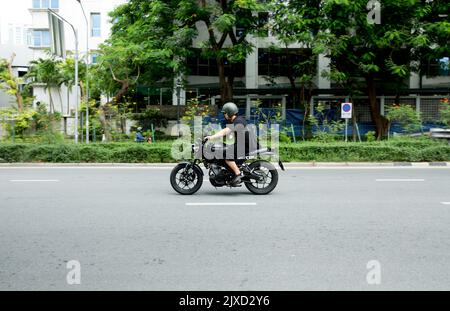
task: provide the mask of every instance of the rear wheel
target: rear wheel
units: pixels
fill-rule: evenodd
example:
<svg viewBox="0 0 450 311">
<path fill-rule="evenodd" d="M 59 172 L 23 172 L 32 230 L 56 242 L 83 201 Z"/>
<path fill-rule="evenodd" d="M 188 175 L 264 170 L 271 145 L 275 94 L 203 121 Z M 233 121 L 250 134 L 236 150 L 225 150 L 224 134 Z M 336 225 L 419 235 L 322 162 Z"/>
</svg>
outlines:
<svg viewBox="0 0 450 311">
<path fill-rule="evenodd" d="M 183 163 L 177 165 L 172 171 L 170 177 L 170 181 L 172 186 L 174 190 L 181 194 L 185 195 L 189 195 L 193 194 L 199 190 L 202 184 L 203 180 L 203 175 L 201 169 L 196 166 L 187 164 L 188 163 Z"/>
<path fill-rule="evenodd" d="M 255 194 L 267 194 L 274 190 L 278 182 L 278 173 L 271 163 L 264 161 L 257 161 L 250 164 L 249 168 L 252 173 L 259 176 L 259 179 L 257 179 L 250 177 L 250 181 L 245 182 L 245 187 L 246 186 L 248 190 Z"/>
</svg>

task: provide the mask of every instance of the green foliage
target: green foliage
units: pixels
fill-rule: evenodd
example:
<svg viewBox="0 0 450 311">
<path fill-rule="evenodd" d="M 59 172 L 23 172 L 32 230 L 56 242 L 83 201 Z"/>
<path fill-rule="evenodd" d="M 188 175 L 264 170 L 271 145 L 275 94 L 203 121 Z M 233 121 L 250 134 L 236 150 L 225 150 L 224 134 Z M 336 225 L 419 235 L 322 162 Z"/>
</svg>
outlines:
<svg viewBox="0 0 450 311">
<path fill-rule="evenodd" d="M 344 129 L 345 123 L 339 119 L 339 121 L 331 120 L 331 121 L 326 118 L 324 111 L 325 111 L 325 106 L 320 101 L 315 108 L 316 115 L 309 115 L 308 118 L 309 123 L 316 128 L 312 141 L 316 141 L 325 142 L 330 142 L 343 139 L 337 134 Z M 319 120 L 323 120 L 320 125 Z"/>
<path fill-rule="evenodd" d="M 131 116 L 133 120 L 137 121 L 137 125 L 138 127 L 142 127 L 143 131 L 146 131 L 151 130 L 152 123 L 154 127 L 162 127 L 167 126 L 167 118 L 163 116 L 160 110 L 152 108 L 146 108 L 143 112 L 139 113 L 132 114 Z"/>
<path fill-rule="evenodd" d="M 376 139 L 375 135 L 375 131 L 368 131 L 365 135 L 365 140 L 368 142 L 374 142 Z"/>
<path fill-rule="evenodd" d="M 395 122 L 399 124 L 403 129 L 407 133 L 413 133 L 421 130 L 422 123 L 420 115 L 412 106 L 408 105 L 394 105 L 387 109 L 386 118 L 391 122 Z"/>
<path fill-rule="evenodd" d="M 282 143 L 289 143 L 292 141 L 290 136 L 286 135 L 292 130 L 286 126 L 286 122 L 282 118 L 282 103 L 277 103 L 274 108 L 277 112 L 274 114 L 267 112 L 266 114 L 260 106 L 262 102 L 259 100 L 252 102 L 252 104 L 256 111 L 254 112 L 258 119 L 260 124 L 266 125 L 269 133 L 261 133 L 264 135 L 271 136 L 273 128 L 268 126 L 271 124 L 279 124 L 279 129 L 278 133 L 279 137 L 279 141 Z"/>
<path fill-rule="evenodd" d="M 30 93 L 29 87 L 26 85 L 21 88 L 21 86 L 23 83 L 23 79 L 15 76 L 11 75 L 10 66 L 10 62 L 14 59 L 15 55 L 14 53 L 12 59 L 9 61 L 5 59 L 0 58 L 0 89 L 9 95 L 14 96 L 16 100 L 17 108 L 20 110 L 24 108 L 29 107 L 32 102 L 33 98 Z M 21 100 L 18 99 L 21 98 Z"/>
<path fill-rule="evenodd" d="M 332 72 L 324 74 L 348 91 L 348 95 L 353 96 L 357 89 L 367 89 L 376 126 L 377 140 L 385 134 L 387 123 L 379 113 L 380 108 L 375 98 L 378 85 L 399 89 L 405 86 L 405 79 L 411 71 L 419 72 L 418 64 L 447 55 L 450 48 L 450 24 L 447 17 L 450 7 L 449 1 L 411 1 L 385 0 L 381 1 L 381 22 L 377 24 L 368 22 L 369 10 L 367 0 L 334 0 L 326 1 L 316 0 L 294 1 L 272 0 L 271 3 L 274 14 L 275 26 L 274 30 L 278 33 L 277 37 L 285 44 L 300 43 L 304 46 L 312 49 L 313 55 L 323 54 L 331 59 L 330 68 Z"/>
<path fill-rule="evenodd" d="M 59 124 L 62 116 L 58 113 L 47 113 L 44 102 L 35 109 L 27 107 L 21 113 L 14 108 L 4 109 L 0 110 L 0 121 L 5 119 L 4 126 L 7 131 L 9 139 L 18 139 L 24 141 L 50 143 L 62 142 L 64 139 L 63 135 L 59 130 Z"/>
<path fill-rule="evenodd" d="M 340 142 L 327 143 L 319 142 L 309 142 L 298 144 L 289 144 L 280 146 L 280 158 L 284 161 L 309 161 L 342 162 L 347 161 L 358 162 L 362 161 L 367 162 L 375 161 L 380 162 L 389 161 L 396 161 L 400 162 L 407 161 L 448 161 L 450 158 L 450 146 L 445 143 L 434 144 L 431 140 L 426 143 L 414 143 L 413 141 L 405 143 L 399 142 L 396 144 L 385 141 L 381 142 L 365 142 L 361 143 L 351 142 L 346 143 Z"/>
<path fill-rule="evenodd" d="M 349 161 L 450 161 L 450 146 L 445 142 L 436 141 L 425 138 L 413 138 L 409 139 L 401 138 L 388 141 L 355 143 L 334 142 L 326 143 L 321 142 L 281 143 L 279 147 L 281 160 L 286 162 L 293 161 L 334 161 L 338 162 Z M 82 144 L 29 144 L 21 143 L 17 144 L 5 143 L 0 143 L 0 162 L 22 162 L 89 163 L 143 163 L 176 162 L 171 157 L 171 141 L 149 144 L 123 143 L 114 143 L 104 144 L 100 143 Z"/>
<path fill-rule="evenodd" d="M 194 121 L 197 116 L 202 120 L 206 116 L 210 115 L 212 111 L 210 106 L 207 102 L 203 102 L 196 97 L 191 99 L 187 101 L 186 108 L 184 114 L 181 118 L 182 122 L 188 125 L 193 136 L 194 135 L 203 135 L 202 129 L 194 127 Z"/>
<path fill-rule="evenodd" d="M 259 18 L 251 13 L 263 9 L 264 5 L 255 0 L 225 1 L 204 1 L 182 0 L 167 1 L 155 0 L 130 0 L 113 11 L 110 15 L 115 21 L 110 39 L 102 45 L 99 52 L 98 79 L 104 81 L 104 91 L 111 93 L 116 93 L 121 89 L 126 92 L 131 88 L 135 88 L 135 82 L 130 78 L 141 75 L 143 81 L 150 85 L 157 81 L 165 81 L 171 86 L 174 77 L 186 72 L 187 68 L 184 57 L 195 54 L 192 43 L 196 38 L 201 49 L 203 57 L 212 58 L 224 66 L 227 60 L 231 66 L 236 63 L 242 62 L 253 49 L 253 45 L 247 40 L 247 35 L 256 31 L 259 26 Z M 199 36 L 198 26 L 209 30 L 206 40 Z M 235 27 L 241 27 L 244 31 L 240 37 L 235 34 Z M 220 79 L 222 87 L 227 83 L 226 79 Z M 233 75 L 232 69 L 229 75 Z M 227 85 L 232 88 L 232 84 Z"/>
<path fill-rule="evenodd" d="M 440 104 L 440 108 L 439 112 L 440 116 L 440 121 L 448 127 L 450 127 L 450 103 L 448 98 L 444 98 L 446 99 L 441 100 Z"/>
</svg>

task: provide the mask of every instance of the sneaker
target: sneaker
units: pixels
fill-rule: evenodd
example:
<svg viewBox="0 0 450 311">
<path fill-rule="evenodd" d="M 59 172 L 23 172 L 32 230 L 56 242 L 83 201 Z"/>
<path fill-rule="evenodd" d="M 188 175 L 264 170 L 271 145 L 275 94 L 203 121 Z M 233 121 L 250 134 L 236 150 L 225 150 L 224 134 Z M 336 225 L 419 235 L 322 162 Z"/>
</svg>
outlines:
<svg viewBox="0 0 450 311">
<path fill-rule="evenodd" d="M 241 177 L 242 179 L 243 175 L 241 172 L 239 175 L 235 175 L 235 177 L 230 181 L 230 185 L 232 186 L 236 186 L 240 184 L 241 183 L 242 183 Z"/>
</svg>

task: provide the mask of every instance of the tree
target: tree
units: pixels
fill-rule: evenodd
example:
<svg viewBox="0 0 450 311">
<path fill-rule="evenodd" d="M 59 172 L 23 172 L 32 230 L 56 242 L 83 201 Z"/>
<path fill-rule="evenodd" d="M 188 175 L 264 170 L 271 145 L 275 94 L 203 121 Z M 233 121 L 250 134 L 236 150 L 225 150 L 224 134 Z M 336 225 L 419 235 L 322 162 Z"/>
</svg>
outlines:
<svg viewBox="0 0 450 311">
<path fill-rule="evenodd" d="M 380 104 L 376 101 L 377 90 L 385 82 L 392 84 L 397 88 L 402 87 L 411 71 L 419 71 L 417 63 L 429 55 L 431 50 L 437 52 L 448 51 L 450 27 L 450 23 L 439 16 L 448 13 L 449 5 L 447 1 L 395 0 L 382 0 L 380 13 L 376 11 L 376 7 L 369 7 L 382 17 L 380 23 L 370 23 L 368 7 L 378 1 L 357 0 L 352 1 L 348 0 L 313 1 L 314 5 L 308 6 L 309 1 L 275 1 L 290 6 L 291 10 L 296 8 L 300 15 L 297 19 L 301 27 L 293 27 L 293 35 L 304 36 L 309 39 L 308 34 L 314 35 L 313 44 L 315 53 L 322 53 L 331 59 L 331 72 L 328 76 L 334 78 L 339 77 L 340 82 L 350 87 L 349 83 L 364 81 L 371 111 L 372 119 L 376 126 L 376 136 L 378 140 L 385 136 L 388 126 L 388 120 L 380 113 Z M 316 18 L 309 19 L 309 12 Z"/>
<path fill-rule="evenodd" d="M 67 112 L 69 112 L 70 103 L 69 102 L 69 94 L 72 90 L 75 85 L 75 78 L 74 74 L 75 70 L 75 59 L 72 57 L 68 57 L 58 64 L 57 68 L 61 76 L 60 80 L 59 82 L 67 87 Z M 79 89 L 81 94 L 81 98 L 86 97 L 85 91 L 85 87 L 82 86 L 85 85 L 86 68 L 84 58 L 79 61 L 78 69 Z M 60 111 L 63 112 L 63 110 Z"/>
<path fill-rule="evenodd" d="M 26 97 L 26 90 L 21 90 L 20 86 L 21 82 L 21 79 L 16 77 L 13 72 L 12 65 L 15 57 L 15 53 L 13 53 L 9 61 L 5 59 L 0 59 L 0 90 L 4 90 L 7 94 L 15 96 L 16 101 L 18 110 L 21 114 L 24 108 L 24 94 Z"/>
<path fill-rule="evenodd" d="M 191 0 L 193 1 L 181 1 L 190 5 L 184 9 L 178 10 L 177 18 L 179 19 L 183 27 L 188 29 L 194 27 L 197 31 L 201 30 L 200 25 L 204 25 L 208 33 L 207 39 L 200 42 L 204 56 L 209 58 L 211 57 L 215 59 L 217 63 L 221 98 L 222 103 L 232 100 L 233 96 L 233 85 L 235 77 L 235 66 L 240 63 L 245 62 L 246 57 L 253 51 L 254 46 L 248 41 L 249 35 L 256 34 L 264 26 L 260 22 L 257 12 L 264 10 L 264 6 L 255 0 L 244 0 L 228 1 L 224 0 L 210 1 L 203 0 L 199 1 Z M 230 71 L 226 72 L 226 63 L 230 62 Z M 239 27 L 240 32 L 236 31 Z"/>
<path fill-rule="evenodd" d="M 303 125 L 303 137 L 312 137 L 312 127 L 307 120 L 310 120 L 310 113 L 309 104 L 312 97 L 313 82 L 317 72 L 317 68 L 318 50 L 315 48 L 318 40 L 317 36 L 321 29 L 320 10 L 320 5 L 322 1 L 318 0 L 297 1 L 275 0 L 271 2 L 271 17 L 273 21 L 272 29 L 279 42 L 285 47 L 286 71 L 286 76 L 290 82 L 294 106 L 297 101 L 304 110 Z M 298 61 L 293 62 L 292 57 L 289 52 L 289 46 L 295 43 L 299 43 L 304 51 Z"/>
<path fill-rule="evenodd" d="M 44 59 L 42 58 L 30 62 L 30 67 L 28 72 L 26 75 L 27 78 L 32 78 L 33 80 L 32 84 L 42 83 L 45 85 L 44 90 L 48 93 L 49 99 L 49 112 L 54 114 L 55 110 L 54 103 L 51 90 L 53 88 L 57 88 L 60 95 L 60 87 L 64 82 L 64 77 L 62 73 L 60 68 L 62 61 L 58 60 L 53 57 Z M 62 105 L 61 112 L 63 111 Z"/>
<path fill-rule="evenodd" d="M 137 85 L 139 79 L 150 85 L 158 81 L 169 81 L 172 86 L 175 69 L 181 65 L 174 57 L 174 49 L 169 39 L 173 34 L 173 9 L 170 4 L 163 1 L 131 1 L 115 9 L 109 16 L 114 20 L 111 37 L 98 49 L 98 64 L 92 68 L 94 78 L 91 84 L 93 92 L 98 90 L 111 96 L 111 100 L 100 107 L 99 116 L 107 140 L 111 138 L 110 132 L 105 115 L 114 113 L 113 107 L 119 105 L 124 101 L 126 106 L 125 96 Z M 188 42 L 177 42 L 183 46 Z"/>
<path fill-rule="evenodd" d="M 222 101 L 232 100 L 233 94 L 233 85 L 235 77 L 234 69 L 236 65 L 244 61 L 253 48 L 247 39 L 259 26 L 259 20 L 257 15 L 253 14 L 263 7 L 255 0 L 210 1 L 202 0 L 177 0 L 167 1 L 153 0 L 149 1 L 139 0 L 131 0 L 126 4 L 120 6 L 110 16 L 116 21 L 112 28 L 112 36 L 109 42 L 111 47 L 119 47 L 123 44 L 122 52 L 134 45 L 142 54 L 134 59 L 135 65 L 139 64 L 142 74 L 142 81 L 155 81 L 164 78 L 168 80 L 187 72 L 186 57 L 194 54 L 193 41 L 196 40 L 196 46 L 201 48 L 203 58 L 214 58 L 217 64 L 221 97 Z M 202 30 L 206 32 L 206 40 L 201 34 Z M 227 71 L 227 62 L 230 69 Z M 236 28 L 241 29 L 237 33 Z"/>
</svg>

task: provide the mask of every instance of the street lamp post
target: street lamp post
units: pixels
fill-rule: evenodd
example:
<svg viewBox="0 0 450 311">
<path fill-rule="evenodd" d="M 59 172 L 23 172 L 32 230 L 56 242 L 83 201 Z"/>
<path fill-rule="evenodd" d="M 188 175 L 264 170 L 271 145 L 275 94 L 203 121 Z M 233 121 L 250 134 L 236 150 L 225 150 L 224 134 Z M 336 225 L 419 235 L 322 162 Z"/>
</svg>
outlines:
<svg viewBox="0 0 450 311">
<path fill-rule="evenodd" d="M 79 60 L 78 41 L 78 32 L 76 28 L 69 22 L 60 15 L 54 11 L 50 9 L 49 10 L 50 13 L 55 16 L 62 21 L 70 25 L 74 33 L 75 41 L 75 91 L 76 95 L 75 110 L 74 134 L 75 143 L 78 143 L 78 107 L 79 101 L 78 80 L 78 64 Z"/>
<path fill-rule="evenodd" d="M 182 85 L 180 79 L 177 79 L 176 85 L 177 93 L 177 126 L 178 136 L 180 136 L 180 97 L 181 89 Z"/>
<path fill-rule="evenodd" d="M 86 25 L 86 83 L 86 89 L 85 93 L 86 99 L 85 97 L 86 109 L 86 143 L 89 143 L 89 85 L 88 80 L 89 58 L 89 26 L 87 16 L 86 16 L 84 8 L 81 2 L 81 0 L 76 0 L 80 5 L 85 19 Z"/>
</svg>

